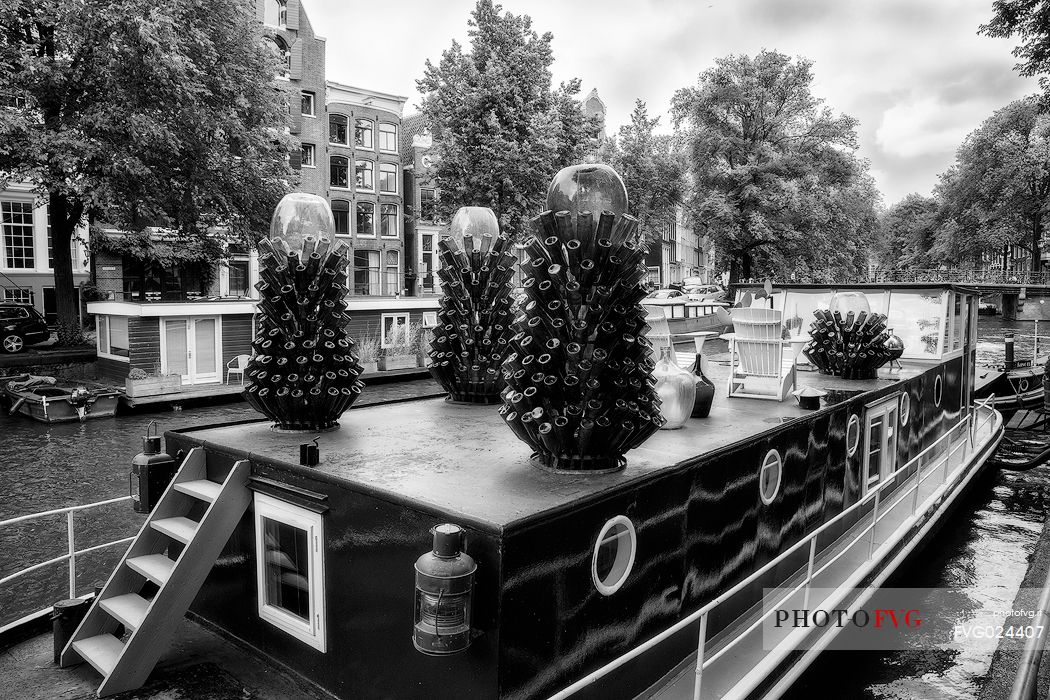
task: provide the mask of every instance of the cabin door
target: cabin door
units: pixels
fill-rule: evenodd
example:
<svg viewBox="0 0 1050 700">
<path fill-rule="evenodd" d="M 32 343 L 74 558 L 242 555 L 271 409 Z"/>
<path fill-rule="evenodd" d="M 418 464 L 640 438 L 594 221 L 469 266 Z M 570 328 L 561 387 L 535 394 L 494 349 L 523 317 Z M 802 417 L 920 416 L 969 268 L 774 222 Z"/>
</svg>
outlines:
<svg viewBox="0 0 1050 700">
<path fill-rule="evenodd" d="M 865 494 L 894 472 L 896 467 L 899 394 L 870 407 L 868 411 L 864 443 L 865 447 L 863 471 L 864 476 L 863 481 Z"/>
<path fill-rule="evenodd" d="M 204 318 L 193 317 L 189 318 L 161 318 L 161 344 L 162 372 L 166 374 L 180 374 L 184 385 L 221 382 L 220 361 L 221 356 L 219 322 L 217 318 L 210 317 Z"/>
</svg>

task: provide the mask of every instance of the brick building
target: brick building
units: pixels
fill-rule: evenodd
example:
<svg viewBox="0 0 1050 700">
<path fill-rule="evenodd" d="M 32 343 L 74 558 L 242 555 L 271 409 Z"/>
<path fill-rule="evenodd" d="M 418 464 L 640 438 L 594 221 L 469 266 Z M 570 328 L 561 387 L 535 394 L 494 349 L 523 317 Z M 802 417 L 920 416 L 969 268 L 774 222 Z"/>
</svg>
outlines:
<svg viewBox="0 0 1050 700">
<path fill-rule="evenodd" d="M 406 284 L 411 293 L 419 295 L 440 294 L 440 282 L 436 274 L 439 264 L 437 245 L 440 236 L 447 231 L 447 223 L 438 216 L 436 205 L 439 193 L 434 171 L 433 139 L 425 126 L 422 114 L 414 114 L 403 119 L 400 150 L 404 176 L 404 231 L 406 267 L 413 271 L 406 276 Z"/>
</svg>

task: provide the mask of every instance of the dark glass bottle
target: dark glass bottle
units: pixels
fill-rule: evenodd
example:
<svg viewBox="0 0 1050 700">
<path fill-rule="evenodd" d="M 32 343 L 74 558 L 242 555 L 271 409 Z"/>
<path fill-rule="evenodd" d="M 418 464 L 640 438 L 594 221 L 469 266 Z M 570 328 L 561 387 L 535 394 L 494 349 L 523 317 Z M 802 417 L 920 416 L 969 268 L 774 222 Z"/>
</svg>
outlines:
<svg viewBox="0 0 1050 700">
<path fill-rule="evenodd" d="M 704 375 L 702 367 L 702 355 L 697 352 L 695 362 L 692 368 L 692 372 L 695 378 L 695 396 L 692 410 L 691 417 L 696 418 L 704 418 L 708 416 L 711 408 L 715 391 L 714 384 Z"/>
</svg>

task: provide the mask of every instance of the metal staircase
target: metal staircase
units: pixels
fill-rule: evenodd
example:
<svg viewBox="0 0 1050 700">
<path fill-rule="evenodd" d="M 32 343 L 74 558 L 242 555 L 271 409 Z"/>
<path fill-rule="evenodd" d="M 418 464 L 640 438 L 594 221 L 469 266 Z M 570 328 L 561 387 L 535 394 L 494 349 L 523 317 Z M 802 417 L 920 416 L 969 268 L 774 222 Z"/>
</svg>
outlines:
<svg viewBox="0 0 1050 700">
<path fill-rule="evenodd" d="M 246 486 L 250 468 L 248 460 L 237 461 L 221 481 L 208 479 L 205 451 L 200 447 L 191 450 L 174 478 L 60 656 L 62 668 L 87 660 L 104 678 L 97 692 L 100 698 L 141 687 L 167 647 L 174 632 L 250 502 L 252 494 Z"/>
</svg>

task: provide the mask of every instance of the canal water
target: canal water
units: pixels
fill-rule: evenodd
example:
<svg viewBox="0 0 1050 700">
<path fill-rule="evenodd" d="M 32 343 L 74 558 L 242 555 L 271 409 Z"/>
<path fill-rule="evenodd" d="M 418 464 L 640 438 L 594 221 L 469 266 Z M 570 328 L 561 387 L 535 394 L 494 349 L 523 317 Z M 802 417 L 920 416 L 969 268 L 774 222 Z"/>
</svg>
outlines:
<svg viewBox="0 0 1050 700">
<path fill-rule="evenodd" d="M 80 424 L 46 426 L 0 413 L 0 519 L 116 497 L 128 493 L 128 469 L 149 423 L 155 420 L 161 431 L 257 417 L 246 404 L 238 403 L 173 412 L 142 413 Z M 993 473 L 978 486 L 931 543 L 892 584 L 903 587 L 945 587 L 967 592 L 955 613 L 960 621 L 979 618 L 982 610 L 1003 608 L 1012 602 L 1050 506 L 1050 469 L 1044 467 L 1029 473 Z M 826 652 L 802 677 L 789 697 L 795 700 L 814 698 L 976 698 L 990 663 L 995 644 L 969 644 L 958 648 L 901 652 Z M 67 547 L 65 515 L 0 531 L 0 578 L 41 560 L 62 555 Z M 0 626 L 69 595 L 65 564 L 46 567 L 19 580 L 19 585 L 0 585 Z M 74 516 L 78 549 L 133 533 L 143 520 L 126 502 Z M 1032 349 L 1032 322 L 1007 323 L 996 317 L 980 319 L 979 363 L 1002 363 L 1004 332 L 1017 332 L 1017 359 L 1029 359 Z M 119 553 L 112 550 L 84 556 L 77 564 L 77 593 L 84 594 L 111 569 Z M 1040 343 L 1050 350 L 1050 339 Z"/>
</svg>

